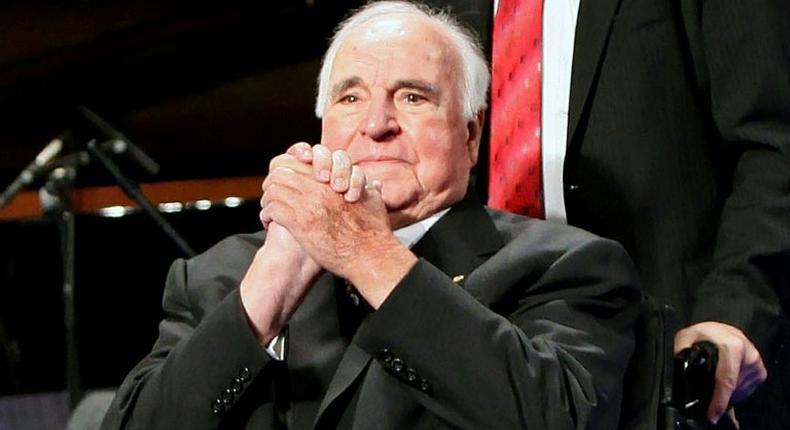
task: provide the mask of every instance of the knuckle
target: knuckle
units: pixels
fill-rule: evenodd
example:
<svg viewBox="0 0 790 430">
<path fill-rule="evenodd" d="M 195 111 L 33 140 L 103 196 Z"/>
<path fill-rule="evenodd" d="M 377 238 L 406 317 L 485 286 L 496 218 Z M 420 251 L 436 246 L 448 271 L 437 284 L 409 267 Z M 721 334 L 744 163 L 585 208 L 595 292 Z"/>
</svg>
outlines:
<svg viewBox="0 0 790 430">
<path fill-rule="evenodd" d="M 309 145 L 305 142 L 297 142 L 290 146 L 289 150 L 298 150 L 306 148 L 304 147 L 309 147 Z"/>
<path fill-rule="evenodd" d="M 320 144 L 318 144 L 313 147 L 313 151 L 318 154 L 324 156 L 324 155 L 328 155 L 330 153 L 329 149 L 325 146 Z"/>
<path fill-rule="evenodd" d="M 767 369 L 761 364 L 759 368 L 757 379 L 761 382 L 765 381 L 767 379 L 768 375 Z"/>
<path fill-rule="evenodd" d="M 734 377 L 730 372 L 728 374 L 715 378 L 716 384 L 718 385 L 728 392 L 732 392 L 737 386 L 737 377 Z"/>
<path fill-rule="evenodd" d="M 747 347 L 744 341 L 741 339 L 734 338 L 732 341 L 730 346 L 732 353 L 739 357 L 744 357 L 746 353 Z"/>
<path fill-rule="evenodd" d="M 280 165 L 284 163 L 286 159 L 290 157 L 289 155 L 285 154 L 279 154 L 271 159 L 269 165 L 269 171 L 273 170 Z"/>
</svg>

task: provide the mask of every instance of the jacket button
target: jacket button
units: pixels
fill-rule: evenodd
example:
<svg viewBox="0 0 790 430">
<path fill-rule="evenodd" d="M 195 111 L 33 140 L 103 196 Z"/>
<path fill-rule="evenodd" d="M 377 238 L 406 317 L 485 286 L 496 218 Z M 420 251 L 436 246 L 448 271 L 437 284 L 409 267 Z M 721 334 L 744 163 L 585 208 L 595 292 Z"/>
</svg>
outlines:
<svg viewBox="0 0 790 430">
<path fill-rule="evenodd" d="M 219 415 L 223 413 L 224 411 L 224 406 L 221 400 L 219 399 L 215 399 L 215 400 L 212 404 L 212 411 L 215 415 Z"/>
<path fill-rule="evenodd" d="M 393 360 L 393 355 L 389 349 L 383 349 L 380 354 L 381 358 L 385 365 L 390 365 Z"/>
<path fill-rule="evenodd" d="M 242 387 L 242 382 L 240 378 L 236 378 L 231 382 L 230 387 L 231 391 L 235 394 L 237 394 L 241 391 Z"/>
<path fill-rule="evenodd" d="M 233 396 L 234 398 L 232 391 L 229 389 L 225 389 L 227 390 L 224 390 L 221 396 L 222 403 L 229 406 L 233 403 Z"/>
<path fill-rule="evenodd" d="M 251 377 L 251 373 L 249 369 L 250 368 L 244 367 L 239 372 L 239 379 L 243 382 L 247 382 L 249 381 Z"/>
<path fill-rule="evenodd" d="M 392 361 L 392 370 L 396 372 L 397 373 L 401 373 L 404 369 L 404 364 L 402 360 L 398 358 L 394 358 Z"/>
<path fill-rule="evenodd" d="M 421 378 L 419 385 L 419 389 L 423 392 L 429 394 L 430 394 L 432 390 L 431 386 L 428 381 L 424 378 Z"/>
<path fill-rule="evenodd" d="M 418 380 L 418 376 L 415 369 L 413 368 L 407 368 L 406 372 L 407 374 L 406 378 L 408 382 L 413 384 L 414 383 Z"/>
</svg>

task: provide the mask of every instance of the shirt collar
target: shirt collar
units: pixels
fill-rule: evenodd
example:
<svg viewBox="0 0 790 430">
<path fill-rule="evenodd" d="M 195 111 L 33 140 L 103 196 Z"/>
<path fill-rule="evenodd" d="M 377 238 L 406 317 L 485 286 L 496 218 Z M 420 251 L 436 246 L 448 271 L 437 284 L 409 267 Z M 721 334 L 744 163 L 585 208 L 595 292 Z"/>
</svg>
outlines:
<svg viewBox="0 0 790 430">
<path fill-rule="evenodd" d="M 410 248 L 420 240 L 434 224 L 450 210 L 449 207 L 426 218 L 414 223 L 396 230 L 393 232 L 396 237 L 402 244 L 408 248 Z"/>
</svg>

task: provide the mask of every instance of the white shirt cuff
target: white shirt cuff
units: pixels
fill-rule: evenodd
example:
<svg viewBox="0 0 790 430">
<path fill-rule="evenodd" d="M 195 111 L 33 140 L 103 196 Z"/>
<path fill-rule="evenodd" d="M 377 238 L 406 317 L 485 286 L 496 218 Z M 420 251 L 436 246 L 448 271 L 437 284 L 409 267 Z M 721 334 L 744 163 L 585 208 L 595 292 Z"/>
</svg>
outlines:
<svg viewBox="0 0 790 430">
<path fill-rule="evenodd" d="M 273 359 L 279 361 L 285 360 L 286 333 L 284 332 L 279 335 L 275 336 L 269 343 L 266 347 L 266 351 L 269 356 Z"/>
</svg>

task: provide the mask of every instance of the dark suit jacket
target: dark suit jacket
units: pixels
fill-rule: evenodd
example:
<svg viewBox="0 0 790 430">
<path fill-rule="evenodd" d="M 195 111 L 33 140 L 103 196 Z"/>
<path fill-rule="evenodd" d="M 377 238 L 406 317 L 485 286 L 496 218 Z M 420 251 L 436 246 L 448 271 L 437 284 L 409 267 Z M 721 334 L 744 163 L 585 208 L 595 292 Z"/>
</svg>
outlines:
<svg viewBox="0 0 790 430">
<path fill-rule="evenodd" d="M 633 349 L 632 332 L 639 295 L 631 262 L 620 245 L 573 228 L 484 209 L 476 202 L 465 200 L 437 222 L 413 249 L 421 258 L 377 311 L 368 313 L 349 300 L 345 285 L 327 273 L 319 279 L 293 317 L 288 332 L 289 345 L 286 363 L 273 361 L 258 344 L 244 316 L 237 287 L 262 239 L 260 234 L 231 237 L 193 260 L 177 261 L 171 269 L 164 298 L 165 320 L 161 323 L 159 338 L 150 354 L 125 378 L 102 428 L 277 428 L 288 423 L 294 427 L 381 429 L 430 428 L 533 428 L 538 429 L 613 428 L 618 417 L 623 371 Z M 228 399 L 214 414 L 215 400 Z"/>
<path fill-rule="evenodd" d="M 769 368 L 769 382 L 784 385 L 790 378 L 790 342 L 787 315 L 790 304 L 790 6 L 786 0 L 581 0 L 578 17 L 572 71 L 567 152 L 564 167 L 565 202 L 569 223 L 622 243 L 634 259 L 647 292 L 678 309 L 683 325 L 706 320 L 722 321 L 740 328 L 755 342 Z M 490 33 L 491 0 L 437 0 L 433 3 L 455 6 L 463 18 L 485 35 Z M 769 428 L 772 420 L 778 428 L 790 428 L 790 398 L 785 398 L 772 414 L 760 414 L 761 423 L 752 428 Z M 776 390 L 765 397 L 785 396 Z"/>
</svg>

